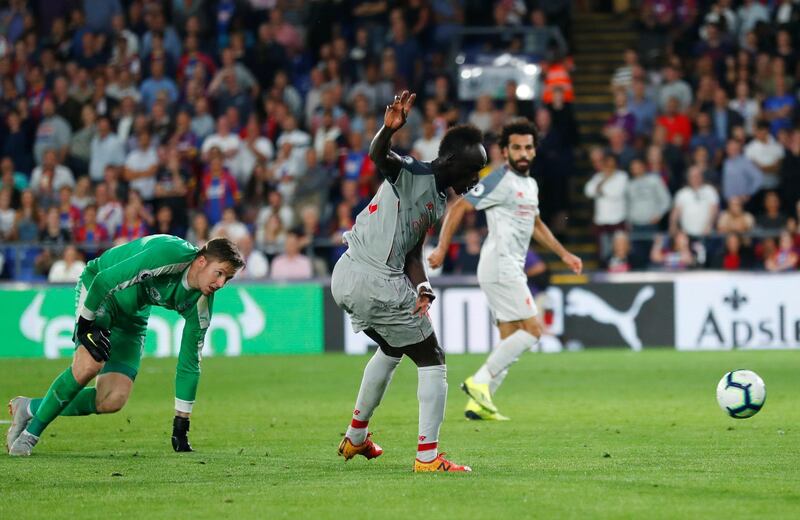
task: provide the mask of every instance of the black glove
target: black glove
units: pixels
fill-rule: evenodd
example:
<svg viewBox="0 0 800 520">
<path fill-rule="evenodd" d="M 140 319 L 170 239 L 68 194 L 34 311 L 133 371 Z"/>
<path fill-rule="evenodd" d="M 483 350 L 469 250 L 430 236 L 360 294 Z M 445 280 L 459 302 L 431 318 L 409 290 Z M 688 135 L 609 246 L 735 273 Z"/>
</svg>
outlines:
<svg viewBox="0 0 800 520">
<path fill-rule="evenodd" d="M 92 357 L 98 362 L 105 362 L 109 360 L 111 347 L 110 340 L 110 331 L 97 327 L 94 321 L 79 316 L 76 333 L 78 342 L 85 347 Z"/>
<path fill-rule="evenodd" d="M 192 452 L 193 450 L 188 439 L 188 432 L 190 428 L 190 419 L 186 417 L 175 416 L 173 422 L 173 431 L 171 439 L 172 445 L 175 452 Z"/>
</svg>

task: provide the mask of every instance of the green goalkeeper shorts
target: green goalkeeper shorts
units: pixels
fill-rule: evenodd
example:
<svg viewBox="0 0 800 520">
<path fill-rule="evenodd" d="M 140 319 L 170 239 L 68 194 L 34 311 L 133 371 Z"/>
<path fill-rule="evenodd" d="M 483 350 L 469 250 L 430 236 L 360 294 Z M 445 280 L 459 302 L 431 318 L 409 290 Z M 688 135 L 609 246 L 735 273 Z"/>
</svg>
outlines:
<svg viewBox="0 0 800 520">
<path fill-rule="evenodd" d="M 131 286 L 108 297 L 97 311 L 95 321 L 98 327 L 107 329 L 111 332 L 110 336 L 111 348 L 110 358 L 101 370 L 100 374 L 112 372 L 122 373 L 134 381 L 139 370 L 144 349 L 147 325 L 149 317 L 149 307 L 142 309 L 138 309 L 137 296 L 137 286 Z M 84 270 L 76 286 L 76 322 L 90 285 L 95 275 Z M 77 339 L 77 333 L 73 336 Z M 80 345 L 76 342 L 76 348 Z"/>
</svg>

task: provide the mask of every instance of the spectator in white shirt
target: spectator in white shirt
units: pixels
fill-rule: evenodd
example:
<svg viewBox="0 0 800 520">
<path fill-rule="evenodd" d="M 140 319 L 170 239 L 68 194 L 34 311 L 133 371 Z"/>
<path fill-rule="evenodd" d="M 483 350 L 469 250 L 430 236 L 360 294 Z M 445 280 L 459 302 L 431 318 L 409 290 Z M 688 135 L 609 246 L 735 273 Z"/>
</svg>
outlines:
<svg viewBox="0 0 800 520">
<path fill-rule="evenodd" d="M 130 183 L 130 188 L 137 191 L 145 201 L 150 201 L 154 198 L 156 183 L 156 175 L 159 165 L 159 160 L 155 148 L 152 144 L 150 130 L 146 128 L 139 130 L 137 138 L 137 147 L 128 154 L 125 161 L 123 178 Z"/>
<path fill-rule="evenodd" d="M 489 131 L 492 127 L 494 116 L 494 108 L 492 99 L 489 94 L 482 94 L 476 101 L 475 107 L 468 117 L 468 122 L 479 128 L 483 132 Z"/>
<path fill-rule="evenodd" d="M 48 274 L 48 281 L 52 283 L 74 283 L 78 281 L 86 265 L 81 259 L 76 247 L 72 245 L 67 245 L 64 250 L 62 258 L 53 263 Z"/>
<path fill-rule="evenodd" d="M 411 156 L 420 161 L 427 162 L 433 161 L 438 155 L 438 151 L 441 141 L 441 137 L 436 135 L 436 130 L 433 121 L 425 120 L 423 124 L 423 135 L 413 143 Z"/>
<path fill-rule="evenodd" d="M 92 139 L 90 147 L 91 151 L 89 166 L 89 175 L 93 182 L 99 182 L 103 180 L 105 172 L 105 168 L 109 165 L 120 166 L 124 164 L 125 158 L 123 143 L 111 129 L 111 124 L 108 117 L 103 115 L 98 118 L 97 123 L 97 133 Z"/>
<path fill-rule="evenodd" d="M 625 228 L 625 222 L 627 214 L 626 199 L 626 193 L 628 182 L 628 176 L 622 171 L 618 170 L 616 158 L 610 154 L 606 154 L 603 159 L 603 169 L 595 173 L 586 185 L 584 191 L 586 196 L 595 201 L 593 221 L 598 242 L 600 258 L 606 259 L 611 254 L 611 242 L 614 232 Z"/>
<path fill-rule="evenodd" d="M 259 229 L 263 228 L 267 221 L 273 214 L 277 214 L 280 219 L 281 223 L 285 229 L 293 227 L 295 223 L 295 218 L 294 213 L 290 207 L 284 204 L 283 198 L 280 192 L 276 191 L 271 191 L 267 196 L 267 205 L 260 210 L 256 219 L 256 228 Z"/>
<path fill-rule="evenodd" d="M 258 163 L 265 167 L 267 162 L 272 160 L 275 155 L 274 147 L 272 143 L 268 138 L 261 135 L 259 121 L 256 115 L 252 114 L 249 118 L 245 130 L 245 134 L 242 140 L 238 158 L 238 163 L 237 170 L 233 172 L 240 186 L 246 186 L 253 175 L 253 170 Z"/>
<path fill-rule="evenodd" d="M 56 193 L 61 187 L 66 186 L 74 187 L 75 183 L 74 177 L 72 171 L 66 166 L 59 164 L 57 151 L 48 148 L 43 154 L 41 165 L 34 168 L 31 175 L 30 184 L 30 188 L 37 196 L 46 193 Z"/>
<path fill-rule="evenodd" d="M 230 132 L 230 127 L 228 119 L 224 114 L 217 119 L 217 129 L 216 133 L 209 135 L 203 142 L 201 152 L 203 161 L 209 161 L 209 153 L 212 148 L 219 148 L 223 155 L 225 165 L 231 173 L 236 170 L 236 160 L 242 146 L 241 140 L 238 135 Z"/>
<path fill-rule="evenodd" d="M 245 265 L 236 277 L 239 279 L 262 279 L 267 277 L 269 267 L 269 263 L 266 256 L 260 251 L 254 249 L 254 245 L 253 238 L 248 234 L 237 240 L 237 245 L 242 256 L 245 261 Z"/>
<path fill-rule="evenodd" d="M 335 122 L 332 110 L 328 109 L 325 109 L 321 119 L 321 123 L 314 134 L 313 145 L 317 155 L 321 157 L 324 153 L 324 149 L 326 141 L 331 141 L 338 142 L 342 137 L 342 133 L 341 129 Z"/>
<path fill-rule="evenodd" d="M 780 182 L 778 175 L 785 152 L 783 146 L 776 141 L 770 133 L 770 124 L 766 121 L 759 121 L 756 126 L 755 134 L 755 138 L 744 147 L 744 155 L 759 168 L 764 175 L 763 180 L 762 188 L 767 189 L 775 189 Z"/>
<path fill-rule="evenodd" d="M 735 98 L 729 101 L 729 108 L 740 114 L 744 120 L 745 131 L 748 136 L 752 136 L 755 131 L 755 123 L 760 113 L 760 103 L 750 95 L 750 89 L 748 81 L 740 81 L 736 84 L 735 91 Z"/>
<path fill-rule="evenodd" d="M 276 143 L 276 148 L 281 149 L 285 144 L 291 147 L 289 151 L 289 161 L 291 165 L 289 168 L 295 178 L 303 176 L 306 171 L 306 155 L 308 147 L 311 146 L 312 140 L 310 135 L 306 132 L 298 128 L 297 119 L 290 114 L 285 117 L 281 123 L 282 127 L 282 132 Z"/>
<path fill-rule="evenodd" d="M 715 223 L 719 208 L 719 197 L 715 188 L 704 182 L 703 174 L 700 168 L 696 166 L 691 166 L 688 171 L 687 185 L 676 193 L 672 212 L 670 218 L 670 228 L 672 235 L 679 230 L 684 232 L 692 238 L 700 238 L 709 235 L 714 228 Z"/>
<path fill-rule="evenodd" d="M 250 235 L 245 225 L 238 220 L 235 209 L 231 207 L 223 209 L 222 218 L 218 223 L 213 226 L 210 233 L 212 238 L 223 237 L 227 238 L 235 243 L 244 237 Z"/>
</svg>

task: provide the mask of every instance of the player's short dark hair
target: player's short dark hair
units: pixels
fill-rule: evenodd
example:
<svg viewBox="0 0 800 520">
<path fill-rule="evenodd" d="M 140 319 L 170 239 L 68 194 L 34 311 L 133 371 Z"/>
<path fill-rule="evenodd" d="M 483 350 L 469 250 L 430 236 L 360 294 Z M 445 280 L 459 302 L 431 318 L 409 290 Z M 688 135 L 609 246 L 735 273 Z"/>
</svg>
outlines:
<svg viewBox="0 0 800 520">
<path fill-rule="evenodd" d="M 509 144 L 510 135 L 533 135 L 534 147 L 538 147 L 539 139 L 538 130 L 534 123 L 523 117 L 514 119 L 508 123 L 503 127 L 499 142 L 500 148 L 506 148 Z"/>
<path fill-rule="evenodd" d="M 447 155 L 454 155 L 459 153 L 470 146 L 482 144 L 482 132 L 476 127 L 472 125 L 459 125 L 453 127 L 446 132 L 440 144 L 438 154 L 441 158 Z"/>
<path fill-rule="evenodd" d="M 245 263 L 236 245 L 230 240 L 223 237 L 210 239 L 202 249 L 198 252 L 198 256 L 204 256 L 207 260 L 211 260 L 229 263 L 233 268 L 237 270 L 244 267 Z"/>
</svg>

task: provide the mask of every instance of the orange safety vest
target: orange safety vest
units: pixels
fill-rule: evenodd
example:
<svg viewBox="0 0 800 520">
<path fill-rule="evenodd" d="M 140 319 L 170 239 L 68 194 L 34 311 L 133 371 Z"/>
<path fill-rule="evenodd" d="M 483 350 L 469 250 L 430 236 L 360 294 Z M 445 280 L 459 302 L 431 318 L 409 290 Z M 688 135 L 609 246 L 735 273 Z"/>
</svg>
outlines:
<svg viewBox="0 0 800 520">
<path fill-rule="evenodd" d="M 566 67 L 563 63 L 555 63 L 546 66 L 545 78 L 544 81 L 543 102 L 548 104 L 552 102 L 554 88 L 558 87 L 562 89 L 565 102 L 574 102 L 574 92 L 572 82 L 568 71 Z"/>
</svg>

